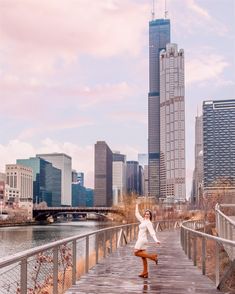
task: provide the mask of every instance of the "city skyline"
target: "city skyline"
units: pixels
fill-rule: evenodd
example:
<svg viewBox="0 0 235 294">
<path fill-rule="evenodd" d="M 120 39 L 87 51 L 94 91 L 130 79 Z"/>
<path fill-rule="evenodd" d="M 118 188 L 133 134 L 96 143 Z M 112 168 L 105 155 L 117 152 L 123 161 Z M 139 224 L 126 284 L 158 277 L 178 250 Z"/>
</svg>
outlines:
<svg viewBox="0 0 235 294">
<path fill-rule="evenodd" d="M 1 112 L 0 172 L 5 171 L 5 164 L 14 163 L 17 158 L 28 158 L 37 154 L 58 152 L 67 154 L 73 158 L 73 169 L 85 172 L 85 185 L 90 187 L 94 186 L 94 143 L 99 140 L 105 140 L 112 150 L 118 150 L 127 156 L 127 160 L 137 160 L 137 153 L 148 153 L 147 139 L 148 135 L 147 117 L 148 69 L 148 23 L 151 18 L 151 0 L 102 1 L 95 3 L 88 1 L 61 2 L 36 1 L 1 1 L 0 3 L 0 34 L 1 38 L 0 51 L 0 84 Z M 186 157 L 187 197 L 190 196 L 194 158 L 194 123 L 197 112 L 202 113 L 202 100 L 234 99 L 235 86 L 234 79 L 235 74 L 234 63 L 234 0 L 208 0 L 200 1 L 188 0 L 167 0 L 168 17 L 171 21 L 171 41 L 185 50 L 186 106 Z M 156 2 L 156 18 L 164 18 L 164 0 Z"/>
</svg>

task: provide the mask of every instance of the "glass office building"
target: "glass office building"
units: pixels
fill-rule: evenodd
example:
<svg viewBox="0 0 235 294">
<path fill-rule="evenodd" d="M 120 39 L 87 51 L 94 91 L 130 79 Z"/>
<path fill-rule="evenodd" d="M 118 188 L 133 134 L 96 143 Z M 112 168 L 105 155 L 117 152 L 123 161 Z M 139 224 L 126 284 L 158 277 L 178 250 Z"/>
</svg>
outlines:
<svg viewBox="0 0 235 294">
<path fill-rule="evenodd" d="M 166 48 L 166 44 L 170 42 L 170 19 L 155 19 L 149 22 L 149 83 L 148 106 L 148 142 L 149 184 L 149 195 L 158 198 L 160 197 L 160 74 L 159 55 L 161 50 Z"/>
<path fill-rule="evenodd" d="M 225 187 L 235 192 L 235 98 L 230 100 L 203 101 L 203 170 L 204 174 L 203 178 L 204 182 L 204 193 L 214 189 L 224 189 Z"/>
<path fill-rule="evenodd" d="M 57 207 L 61 206 L 61 170 L 56 168 L 49 162 L 41 158 L 37 157 L 33 157 L 28 159 L 18 159 L 16 164 L 20 164 L 32 168 L 33 172 L 33 203 L 39 203 L 45 201 L 49 207 Z"/>
</svg>

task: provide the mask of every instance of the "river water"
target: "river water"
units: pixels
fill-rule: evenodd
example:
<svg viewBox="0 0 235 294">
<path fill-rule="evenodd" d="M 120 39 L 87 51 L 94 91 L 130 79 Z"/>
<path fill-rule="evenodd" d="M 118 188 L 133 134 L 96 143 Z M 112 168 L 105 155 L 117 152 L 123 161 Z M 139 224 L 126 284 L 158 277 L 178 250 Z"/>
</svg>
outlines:
<svg viewBox="0 0 235 294">
<path fill-rule="evenodd" d="M 64 238 L 83 234 L 87 233 L 106 227 L 114 226 L 116 224 L 106 222 L 88 221 L 77 221 L 79 222 L 74 222 L 56 223 L 48 225 L 27 226 L 11 227 L 0 227 L 0 258 L 20 252 L 24 250 L 28 249 L 54 241 L 60 240 Z"/>
</svg>

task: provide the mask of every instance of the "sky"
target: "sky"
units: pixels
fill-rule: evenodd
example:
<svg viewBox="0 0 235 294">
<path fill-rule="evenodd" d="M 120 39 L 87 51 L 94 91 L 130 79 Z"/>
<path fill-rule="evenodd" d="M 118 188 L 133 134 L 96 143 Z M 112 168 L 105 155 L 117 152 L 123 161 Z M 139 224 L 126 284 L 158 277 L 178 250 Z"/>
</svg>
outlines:
<svg viewBox="0 0 235 294">
<path fill-rule="evenodd" d="M 85 172 L 85 186 L 94 187 L 94 144 L 100 140 L 105 140 L 111 149 L 127 155 L 127 160 L 137 160 L 137 153 L 147 153 L 148 124 L 147 126 L 148 88 L 148 23 L 151 18 L 152 0 L 0 0 L 0 172 L 5 172 L 5 164 L 14 163 L 19 158 L 28 158 L 38 153 L 62 152 L 71 156 L 73 169 Z M 195 116 L 202 113 L 202 100 L 235 99 L 235 0 L 167 0 L 166 5 L 171 24 L 171 42 L 178 44 L 178 49 L 183 48 L 185 52 L 186 152 L 186 173 L 187 197 L 190 194 L 194 161 L 194 140 Z M 164 18 L 165 0 L 155 0 L 155 18 Z"/>
</svg>

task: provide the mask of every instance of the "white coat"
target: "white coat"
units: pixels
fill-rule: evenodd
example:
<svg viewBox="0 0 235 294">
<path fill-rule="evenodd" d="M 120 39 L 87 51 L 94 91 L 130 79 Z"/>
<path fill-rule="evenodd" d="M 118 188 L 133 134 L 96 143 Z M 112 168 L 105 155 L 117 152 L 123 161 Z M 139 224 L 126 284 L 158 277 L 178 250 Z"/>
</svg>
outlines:
<svg viewBox="0 0 235 294">
<path fill-rule="evenodd" d="M 140 221 L 139 230 L 137 241 L 134 247 L 134 249 L 141 250 L 145 250 L 148 242 L 147 235 L 148 230 L 150 234 L 156 243 L 160 241 L 156 238 L 156 233 L 154 229 L 151 221 L 145 219 L 139 214 L 138 205 L 136 205 L 135 215 L 138 220 Z"/>
</svg>

